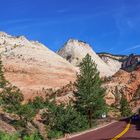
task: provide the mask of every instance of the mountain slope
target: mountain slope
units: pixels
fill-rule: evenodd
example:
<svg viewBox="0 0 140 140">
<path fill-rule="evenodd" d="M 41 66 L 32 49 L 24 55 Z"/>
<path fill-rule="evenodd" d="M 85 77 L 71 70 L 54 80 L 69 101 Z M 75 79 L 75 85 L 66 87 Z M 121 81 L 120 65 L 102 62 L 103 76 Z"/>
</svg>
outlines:
<svg viewBox="0 0 140 140">
<path fill-rule="evenodd" d="M 104 83 L 104 87 L 107 89 L 106 94 L 107 92 L 106 97 L 106 102 L 109 104 L 115 103 L 116 101 L 120 101 L 117 99 L 120 99 L 122 94 L 124 94 L 128 101 L 132 101 L 133 100 L 135 96 L 138 96 L 139 98 L 139 95 L 137 95 L 136 94 L 138 89 L 139 89 L 140 85 L 140 68 L 136 69 L 135 71 L 129 72 L 123 70 L 119 70 L 114 76 L 113 74 L 113 77 L 109 79 Z"/>
<path fill-rule="evenodd" d="M 64 47 L 57 52 L 58 54 L 67 60 L 75 66 L 76 66 L 80 63 L 87 53 L 90 55 L 97 65 L 97 67 L 101 74 L 101 76 L 109 76 L 113 75 L 116 71 L 115 71 L 108 66 L 92 49 L 90 45 L 84 42 L 72 39 L 70 39 L 64 46 Z"/>
<path fill-rule="evenodd" d="M 117 60 L 121 62 L 122 61 L 129 56 L 125 55 L 116 55 L 104 52 L 100 52 L 102 53 L 97 53 L 101 58 L 104 57 L 108 57 L 112 59 Z"/>
<path fill-rule="evenodd" d="M 38 94 L 45 94 L 47 88 L 58 88 L 63 86 L 67 84 L 71 81 L 75 81 L 75 75 L 76 71 L 75 67 L 68 63 L 68 62 L 58 55 L 50 50 L 45 46 L 37 42 L 27 40 L 26 38 L 22 36 L 18 37 L 14 37 L 6 34 L 7 33 L 0 32 L 0 51 L 2 55 L 2 60 L 3 62 L 6 79 L 10 81 L 13 84 L 20 88 L 25 96 L 26 99 L 32 98 L 34 96 Z"/>
<path fill-rule="evenodd" d="M 99 57 L 112 69 L 112 71 L 116 72 L 121 68 L 122 62 L 127 56 L 123 55 L 114 55 L 107 53 L 98 53 Z"/>
</svg>

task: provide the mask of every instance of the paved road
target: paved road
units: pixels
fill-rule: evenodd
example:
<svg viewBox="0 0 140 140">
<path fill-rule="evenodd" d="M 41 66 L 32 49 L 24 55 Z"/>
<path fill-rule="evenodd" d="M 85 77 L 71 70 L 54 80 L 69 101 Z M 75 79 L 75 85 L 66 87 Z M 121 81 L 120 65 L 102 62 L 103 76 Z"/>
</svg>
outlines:
<svg viewBox="0 0 140 140">
<path fill-rule="evenodd" d="M 114 123 L 106 127 L 102 128 L 101 129 L 90 132 L 87 133 L 80 136 L 75 137 L 70 139 L 71 140 L 110 140 L 119 134 L 126 128 L 128 121 L 124 120 L 126 121 L 122 121 Z M 126 133 L 120 138 L 118 139 L 121 140 L 140 140 L 140 121 L 136 121 L 138 122 L 132 122 L 130 128 L 127 133 Z"/>
<path fill-rule="evenodd" d="M 129 130 L 126 134 L 121 137 L 122 138 L 118 140 L 140 140 L 140 121 L 132 121 L 131 124 L 131 126 Z"/>
</svg>

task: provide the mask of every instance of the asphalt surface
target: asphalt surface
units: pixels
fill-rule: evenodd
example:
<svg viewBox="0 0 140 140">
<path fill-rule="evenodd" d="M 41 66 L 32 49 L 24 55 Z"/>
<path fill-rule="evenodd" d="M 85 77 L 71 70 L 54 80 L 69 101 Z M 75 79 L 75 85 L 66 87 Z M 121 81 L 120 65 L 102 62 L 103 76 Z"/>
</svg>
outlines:
<svg viewBox="0 0 140 140">
<path fill-rule="evenodd" d="M 131 123 L 131 126 L 128 132 L 119 139 L 120 140 L 140 140 L 140 120 L 136 121 L 132 121 Z"/>
<path fill-rule="evenodd" d="M 110 140 L 119 134 L 126 128 L 128 121 L 129 120 L 121 120 L 123 121 L 116 122 L 110 125 L 100 129 L 90 132 L 87 133 L 82 135 L 71 138 L 70 140 Z M 121 140 L 140 140 L 140 121 L 132 121 L 131 124 L 130 129 L 120 138 L 118 139 Z"/>
</svg>

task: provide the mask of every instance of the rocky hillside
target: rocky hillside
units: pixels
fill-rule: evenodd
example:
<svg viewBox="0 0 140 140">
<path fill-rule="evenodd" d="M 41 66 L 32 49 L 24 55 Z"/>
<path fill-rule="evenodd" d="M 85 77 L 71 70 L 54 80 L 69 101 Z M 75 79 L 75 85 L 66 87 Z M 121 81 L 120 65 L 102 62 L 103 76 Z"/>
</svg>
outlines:
<svg viewBox="0 0 140 140">
<path fill-rule="evenodd" d="M 2 56 L 2 60 L 3 62 L 5 75 L 7 80 L 11 82 L 14 85 L 21 89 L 26 99 L 32 98 L 37 95 L 41 95 L 45 96 L 48 92 L 48 88 L 52 88 L 59 93 L 56 93 L 57 97 L 60 101 L 65 100 L 72 97 L 72 92 L 74 89 L 73 84 L 68 85 L 70 81 L 75 81 L 75 77 L 77 69 L 76 67 L 81 61 L 84 56 L 88 53 L 91 55 L 93 60 L 95 61 L 102 76 L 109 76 L 113 75 L 113 76 L 106 79 L 104 85 L 107 89 L 107 93 L 106 100 L 108 104 L 115 103 L 121 94 L 121 93 L 125 94 L 128 100 L 131 101 L 139 87 L 140 83 L 140 70 L 139 68 L 131 72 L 127 72 L 123 70 L 119 70 L 121 63 L 120 61 L 127 56 L 118 56 L 101 54 L 97 55 L 88 44 L 77 40 L 69 40 L 65 45 L 58 53 L 58 55 L 47 48 L 47 47 L 40 43 L 35 41 L 30 41 L 23 36 L 15 37 L 2 32 L 0 32 L 0 52 Z M 117 71 L 119 71 L 114 75 L 113 74 Z M 116 93 L 116 88 L 118 92 Z M 58 56 L 61 55 L 62 57 Z M 64 57 L 65 59 L 61 58 Z M 72 64 L 68 63 L 71 62 Z"/>
<path fill-rule="evenodd" d="M 116 72 L 121 68 L 122 63 L 127 57 L 128 56 L 122 55 L 115 55 L 107 53 L 98 53 L 99 56 L 111 69 Z"/>
<path fill-rule="evenodd" d="M 107 90 L 106 94 L 107 92 L 106 100 L 108 104 L 117 103 L 121 97 L 121 96 L 123 93 L 126 97 L 128 101 L 132 101 L 137 95 L 136 96 L 137 92 L 138 88 L 139 90 L 140 80 L 140 70 L 139 68 L 134 71 L 130 72 L 128 72 L 123 70 L 119 70 L 114 76 L 109 79 L 104 83 L 104 86 Z"/>
<path fill-rule="evenodd" d="M 117 60 L 121 62 L 122 61 L 128 57 L 127 55 L 116 55 L 108 53 L 102 52 L 101 53 L 97 53 L 101 58 L 106 57 L 110 58 L 111 59 Z"/>
<path fill-rule="evenodd" d="M 133 71 L 138 68 L 140 67 L 140 57 L 137 55 L 131 54 L 123 61 L 121 69 L 122 69 L 129 72 Z"/>
<path fill-rule="evenodd" d="M 15 37 L 2 32 L 0 32 L 0 52 L 2 55 L 2 60 L 3 62 L 5 75 L 7 80 L 8 80 L 13 84 L 20 88 L 25 96 L 26 99 L 32 98 L 34 95 L 39 94 L 44 94 L 46 88 L 58 88 L 63 86 L 69 83 L 69 81 L 73 81 L 75 80 L 75 76 L 76 70 L 74 66 L 58 55 L 50 50 L 45 46 L 44 45 L 39 43 L 40 42 L 31 41 L 27 40 L 24 36 Z"/>
<path fill-rule="evenodd" d="M 97 65 L 97 67 L 101 74 L 101 76 L 110 76 L 114 74 L 117 70 L 113 68 L 110 68 L 114 66 L 112 66 L 107 64 L 93 51 L 91 46 L 88 44 L 84 42 L 78 40 L 70 39 L 64 46 L 63 48 L 58 51 L 58 54 L 67 60 L 72 64 L 75 66 L 78 66 L 79 62 L 80 63 L 87 53 L 90 55 Z"/>
</svg>

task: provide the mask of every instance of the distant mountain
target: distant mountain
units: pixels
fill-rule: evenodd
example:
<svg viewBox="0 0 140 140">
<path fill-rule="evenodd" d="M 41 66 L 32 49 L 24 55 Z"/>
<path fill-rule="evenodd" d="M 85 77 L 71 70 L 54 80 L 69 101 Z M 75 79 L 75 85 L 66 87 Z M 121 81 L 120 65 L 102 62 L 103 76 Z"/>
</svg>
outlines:
<svg viewBox="0 0 140 140">
<path fill-rule="evenodd" d="M 129 56 L 125 55 L 116 55 L 109 53 L 103 52 L 99 52 L 101 53 L 96 53 L 102 58 L 103 57 L 107 57 L 112 59 L 117 60 L 121 62 L 126 58 Z"/>
<path fill-rule="evenodd" d="M 121 69 L 122 69 L 129 72 L 133 71 L 139 67 L 140 67 L 140 56 L 138 55 L 131 54 L 123 61 Z"/>
<path fill-rule="evenodd" d="M 119 70 L 123 61 L 124 62 L 130 57 L 122 55 L 114 55 L 106 53 L 99 53 L 98 55 L 92 50 L 91 46 L 84 42 L 72 39 L 65 43 L 64 47 L 57 52 L 59 55 L 53 52 L 42 44 L 36 41 L 30 41 L 23 36 L 15 37 L 2 32 L 0 32 L 0 51 L 4 67 L 4 72 L 7 80 L 22 90 L 23 94 L 24 94 L 25 100 L 30 99 L 37 95 L 41 96 L 45 96 L 48 92 L 48 88 L 57 89 L 62 89 L 57 91 L 57 95 L 60 102 L 63 100 L 66 102 L 68 98 L 72 98 L 73 95 L 73 91 L 75 88 L 73 84 L 69 84 L 71 80 L 73 83 L 76 78 L 76 73 L 78 70 L 77 66 L 82 60 L 84 56 L 88 53 L 90 54 L 93 60 L 97 65 L 98 69 L 102 76 L 111 76 L 104 81 L 104 85 L 107 89 L 107 93 L 106 100 L 109 104 L 113 103 L 116 101 L 114 93 L 115 93 L 115 87 L 117 86 L 119 91 L 125 93 L 129 102 L 139 87 L 139 68 L 129 73 L 123 70 Z M 136 58 L 140 58 L 137 54 Z"/>
<path fill-rule="evenodd" d="M 59 88 L 67 84 L 71 81 L 74 81 L 75 79 L 76 72 L 76 68 L 64 59 L 52 51 L 42 44 L 38 42 L 34 41 L 30 41 L 23 36 L 15 37 L 2 32 L 0 32 L 0 52 L 2 56 L 2 60 L 3 62 L 6 79 L 8 80 L 22 90 L 23 94 L 24 94 L 26 99 L 32 98 L 34 96 L 38 94 L 41 95 L 45 95 L 46 89 L 51 88 Z"/>
<path fill-rule="evenodd" d="M 114 74 L 114 73 L 118 71 L 121 65 L 121 63 L 117 61 L 111 62 L 111 65 L 109 62 L 109 64 L 105 62 L 95 53 L 90 45 L 82 41 L 77 40 L 73 39 L 68 40 L 65 44 L 64 47 L 60 49 L 57 53 L 68 61 L 75 66 L 78 66 L 79 62 L 80 63 L 87 53 L 90 55 L 97 65 L 97 67 L 101 74 L 101 76 L 110 76 Z M 115 65 L 115 69 L 114 67 Z"/>
<path fill-rule="evenodd" d="M 115 55 L 108 53 L 102 52 L 104 53 L 97 53 L 102 60 L 109 66 L 112 70 L 117 72 L 121 67 L 122 63 L 127 57 L 126 55 Z"/>
</svg>

